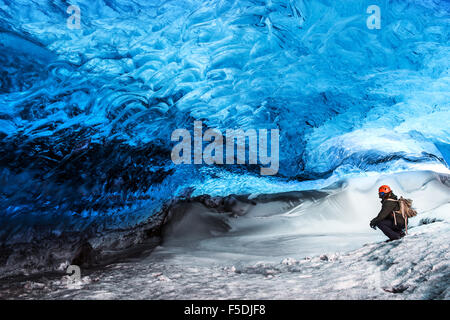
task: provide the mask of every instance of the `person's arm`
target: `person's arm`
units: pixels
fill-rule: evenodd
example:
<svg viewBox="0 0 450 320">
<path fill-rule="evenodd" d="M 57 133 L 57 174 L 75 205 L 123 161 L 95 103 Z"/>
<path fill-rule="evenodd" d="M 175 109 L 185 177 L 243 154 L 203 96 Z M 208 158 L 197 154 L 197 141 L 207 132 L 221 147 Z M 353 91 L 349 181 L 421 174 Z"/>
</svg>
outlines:
<svg viewBox="0 0 450 320">
<path fill-rule="evenodd" d="M 396 201 L 385 200 L 383 204 L 381 209 L 379 213 L 370 223 L 371 226 L 373 226 L 377 224 L 382 220 L 383 220 L 388 217 L 395 208 L 395 207 L 397 203 Z"/>
</svg>

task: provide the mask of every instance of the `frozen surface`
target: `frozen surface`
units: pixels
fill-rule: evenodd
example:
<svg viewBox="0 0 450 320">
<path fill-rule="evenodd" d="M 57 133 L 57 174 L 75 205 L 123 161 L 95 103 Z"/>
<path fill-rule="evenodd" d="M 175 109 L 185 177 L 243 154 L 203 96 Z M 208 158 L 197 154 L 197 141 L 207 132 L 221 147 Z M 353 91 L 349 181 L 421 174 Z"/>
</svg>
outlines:
<svg viewBox="0 0 450 320">
<path fill-rule="evenodd" d="M 345 253 L 329 253 L 309 258 L 298 256 L 287 256 L 277 263 L 264 261 L 252 264 L 210 264 L 201 259 L 195 260 L 185 256 L 184 263 L 164 259 L 160 260 L 151 258 L 141 262 L 132 262 L 114 265 L 100 273 L 91 274 L 89 279 L 100 279 L 96 282 L 80 283 L 80 288 L 76 289 L 55 283 L 47 284 L 47 294 L 44 289 L 26 293 L 21 297 L 61 298 L 74 299 L 174 299 L 450 299 L 450 263 L 449 242 L 450 228 L 446 221 L 418 227 L 402 240 L 388 243 L 382 242 L 368 244 L 357 250 Z M 56 292 L 51 292 L 50 287 L 57 288 Z"/>
<path fill-rule="evenodd" d="M 381 30 L 369 30 L 366 25 L 368 0 L 343 1 L 175 0 L 171 1 L 77 0 L 81 13 L 81 30 L 67 29 L 67 1 L 2 1 L 0 5 L 0 210 L 1 240 L 9 241 L 20 233 L 24 238 L 34 228 L 46 232 L 82 230 L 95 224 L 99 230 L 129 226 L 141 222 L 159 210 L 162 204 L 188 187 L 195 188 L 195 194 L 268 193 L 321 187 L 326 179 L 368 172 L 391 172 L 411 169 L 418 164 L 434 163 L 446 167 L 449 160 L 449 1 L 399 0 L 380 2 L 382 25 Z M 170 159 L 170 133 L 177 128 L 192 129 L 194 120 L 202 120 L 205 128 L 280 129 L 280 171 L 276 177 L 263 178 L 249 166 L 174 166 Z M 306 179 L 308 186 L 295 183 Z"/>
<path fill-rule="evenodd" d="M 113 0 L 78 0 L 81 11 L 81 30 L 67 29 L 67 1 L 14 1 L 0 0 L 0 263 L 13 271 L 18 266 L 4 246 L 40 244 L 47 253 L 25 264 L 61 254 L 52 243 L 43 247 L 43 240 L 73 233 L 103 235 L 111 231 L 129 230 L 155 216 L 166 203 L 190 190 L 193 196 L 257 195 L 326 188 L 327 197 L 302 199 L 299 205 L 283 201 L 255 205 L 236 218 L 198 206 L 189 210 L 166 225 L 163 244 L 147 258 L 112 265 L 100 271 L 88 271 L 80 283 L 70 284 L 67 278 L 28 280 L 2 283 L 1 295 L 46 298 L 372 298 L 448 298 L 448 258 L 450 78 L 449 39 L 450 5 L 447 0 L 396 0 L 379 2 L 383 26 L 377 31 L 366 27 L 368 1 L 195 0 L 143 1 Z M 275 177 L 261 177 L 253 166 L 174 165 L 170 158 L 172 130 L 179 128 L 192 129 L 194 120 L 202 120 L 205 129 L 280 129 L 280 170 Z M 399 242 L 382 243 L 383 235 L 368 228 L 368 221 L 378 212 L 377 186 L 388 183 L 397 194 L 412 198 L 421 216 L 411 220 L 411 235 Z M 122 245 L 125 236 L 107 240 Z"/>
<path fill-rule="evenodd" d="M 164 230 L 164 241 L 149 256 L 113 264 L 99 270 L 82 270 L 82 280 L 73 284 L 67 277 L 46 277 L 1 283 L 2 298 L 80 299 L 450 299 L 450 197 L 448 176 L 429 172 L 410 172 L 399 174 L 350 179 L 338 187 L 329 188 L 326 197 L 302 199 L 301 204 L 294 206 L 287 201 L 273 201 L 251 207 L 244 216 L 233 217 L 227 214 L 214 212 L 195 203 L 183 215 L 173 217 Z M 413 198 L 420 215 L 410 220 L 409 234 L 401 240 L 385 243 L 386 238 L 381 232 L 370 229 L 368 223 L 380 208 L 375 189 L 381 182 L 389 182 L 396 194 Z"/>
</svg>

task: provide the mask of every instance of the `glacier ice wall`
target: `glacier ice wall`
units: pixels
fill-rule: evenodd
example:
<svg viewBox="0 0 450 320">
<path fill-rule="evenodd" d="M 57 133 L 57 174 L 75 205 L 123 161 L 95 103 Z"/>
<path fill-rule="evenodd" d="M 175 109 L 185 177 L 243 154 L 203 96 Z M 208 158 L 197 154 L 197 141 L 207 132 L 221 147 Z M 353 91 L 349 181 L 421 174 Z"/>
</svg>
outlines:
<svg viewBox="0 0 450 320">
<path fill-rule="evenodd" d="M 53 229 L 82 228 L 94 218 L 110 226 L 136 223 L 148 216 L 166 200 L 188 187 L 217 194 L 235 192 L 263 192 L 303 188 L 296 181 L 313 181 L 308 187 L 318 185 L 331 176 L 370 171 L 402 170 L 421 163 L 449 163 L 450 51 L 449 37 L 450 5 L 445 0 L 309 1 L 296 0 L 276 1 L 179 0 L 169 1 L 80 0 L 75 3 L 81 8 L 81 29 L 68 29 L 67 24 L 69 2 L 49 0 L 44 2 L 0 0 L 0 182 L 0 201 L 2 236 L 11 235 L 22 225 L 53 225 Z M 262 178 L 252 166 L 174 166 L 170 159 L 170 133 L 177 128 L 192 128 L 194 119 L 211 128 L 280 129 L 280 170 L 276 177 Z M 366 24 L 368 5 L 377 4 L 381 10 L 381 29 L 369 29 Z"/>
</svg>

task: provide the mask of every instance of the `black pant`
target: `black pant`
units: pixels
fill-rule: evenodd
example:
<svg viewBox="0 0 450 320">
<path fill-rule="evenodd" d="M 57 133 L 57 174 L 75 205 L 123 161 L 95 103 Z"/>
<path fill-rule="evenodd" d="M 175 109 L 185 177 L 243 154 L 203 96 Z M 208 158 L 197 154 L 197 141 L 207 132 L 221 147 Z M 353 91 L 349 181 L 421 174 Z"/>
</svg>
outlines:
<svg viewBox="0 0 450 320">
<path fill-rule="evenodd" d="M 399 239 L 404 236 L 404 233 L 402 229 L 399 225 L 395 225 L 393 221 L 389 219 L 385 219 L 381 221 L 376 225 L 390 240 L 395 240 Z"/>
</svg>

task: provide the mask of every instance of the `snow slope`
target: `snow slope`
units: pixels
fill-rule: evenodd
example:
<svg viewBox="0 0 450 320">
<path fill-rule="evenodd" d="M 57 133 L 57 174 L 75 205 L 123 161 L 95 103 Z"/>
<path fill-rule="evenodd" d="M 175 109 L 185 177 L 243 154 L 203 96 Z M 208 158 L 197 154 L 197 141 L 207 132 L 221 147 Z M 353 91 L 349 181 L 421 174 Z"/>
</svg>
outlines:
<svg viewBox="0 0 450 320">
<path fill-rule="evenodd" d="M 450 275 L 449 243 L 450 233 L 450 210 L 449 176 L 428 171 L 361 177 L 351 179 L 312 193 L 301 192 L 278 195 L 260 195 L 256 204 L 240 203 L 241 213 L 219 212 L 198 202 L 186 203 L 170 217 L 163 230 L 163 241 L 147 256 L 130 259 L 92 270 L 81 269 L 82 281 L 73 283 L 62 273 L 69 263 L 64 264 L 59 274 L 1 282 L 2 298 L 83 299 L 315 299 L 449 299 Z M 384 181 L 388 182 L 397 194 L 412 198 L 420 214 L 410 220 L 409 234 L 401 240 L 385 243 L 386 238 L 381 232 L 370 229 L 368 223 L 380 208 L 376 194 L 377 186 Z"/>
<path fill-rule="evenodd" d="M 450 224 L 446 222 L 436 222 L 414 228 L 404 239 L 387 243 L 383 242 L 366 244 L 362 248 L 345 253 L 325 253 L 319 256 L 305 257 L 287 257 L 278 263 L 259 262 L 254 264 L 232 265 L 206 265 L 199 262 L 197 266 L 178 264 L 168 264 L 164 261 L 149 260 L 116 264 L 101 271 L 97 271 L 83 277 L 81 281 L 73 283 L 66 277 L 56 280 L 45 280 L 24 281 L 8 286 L 2 285 L 1 298 L 80 299 L 273 299 L 445 299 L 450 299 Z"/>
</svg>

